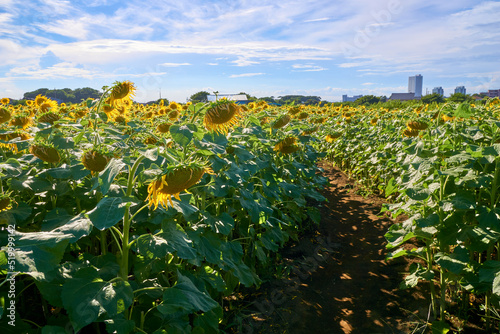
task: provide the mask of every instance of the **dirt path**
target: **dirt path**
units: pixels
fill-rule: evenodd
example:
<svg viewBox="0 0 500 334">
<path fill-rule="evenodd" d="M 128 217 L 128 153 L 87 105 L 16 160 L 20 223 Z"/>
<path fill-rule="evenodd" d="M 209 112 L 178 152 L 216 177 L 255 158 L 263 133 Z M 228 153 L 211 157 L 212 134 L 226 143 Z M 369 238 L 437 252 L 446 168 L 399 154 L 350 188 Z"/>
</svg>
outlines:
<svg viewBox="0 0 500 334">
<path fill-rule="evenodd" d="M 427 320 L 428 307 L 425 292 L 400 290 L 398 287 L 409 264 L 404 260 L 389 263 L 385 261 L 386 252 L 384 235 L 393 221 L 386 217 L 379 217 L 382 202 L 376 198 L 367 199 L 356 194 L 352 184 L 344 174 L 334 167 L 323 164 L 324 174 L 330 181 L 330 187 L 321 192 L 329 201 L 321 207 L 322 221 L 319 231 L 305 237 L 297 244 L 285 251 L 283 260 L 293 268 L 290 277 L 265 285 L 252 306 L 253 312 L 245 320 L 242 332 L 249 333 L 287 333 L 294 334 L 311 333 L 318 334 L 325 333 L 332 334 L 409 333 L 415 328 L 415 324 Z"/>
</svg>

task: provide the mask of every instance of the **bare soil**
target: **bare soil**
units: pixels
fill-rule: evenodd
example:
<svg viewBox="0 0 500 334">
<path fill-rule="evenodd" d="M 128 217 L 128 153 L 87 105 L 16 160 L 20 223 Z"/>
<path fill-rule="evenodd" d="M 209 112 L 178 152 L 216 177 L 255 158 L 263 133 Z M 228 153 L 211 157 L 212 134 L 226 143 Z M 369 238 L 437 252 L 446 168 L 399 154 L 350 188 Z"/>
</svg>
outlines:
<svg viewBox="0 0 500 334">
<path fill-rule="evenodd" d="M 337 168 L 323 162 L 324 174 L 331 183 L 321 193 L 328 199 L 320 208 L 322 219 L 319 229 L 303 236 L 299 241 L 282 251 L 283 260 L 290 272 L 281 279 L 264 284 L 251 301 L 239 331 L 243 333 L 288 333 L 292 334 L 313 333 L 344 334 L 353 333 L 423 333 L 426 322 L 434 320 L 429 316 L 429 296 L 424 285 L 412 290 L 402 290 L 398 287 L 408 270 L 410 262 L 401 258 L 387 263 L 384 234 L 395 221 L 379 212 L 384 201 L 377 197 L 366 198 L 357 194 L 355 184 Z"/>
</svg>

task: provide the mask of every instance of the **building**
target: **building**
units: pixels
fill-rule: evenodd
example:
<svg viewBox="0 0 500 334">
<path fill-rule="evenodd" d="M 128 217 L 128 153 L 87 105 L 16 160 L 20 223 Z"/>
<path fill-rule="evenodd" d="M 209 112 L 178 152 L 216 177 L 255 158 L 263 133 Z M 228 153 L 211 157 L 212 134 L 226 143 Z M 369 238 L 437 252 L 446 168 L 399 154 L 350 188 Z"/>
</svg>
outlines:
<svg viewBox="0 0 500 334">
<path fill-rule="evenodd" d="M 208 95 L 206 99 L 210 102 L 214 102 L 218 99 L 226 98 L 228 100 L 233 101 L 238 104 L 245 104 L 249 102 L 246 95 L 244 94 L 218 94 L 217 96 L 215 95 Z"/>
<path fill-rule="evenodd" d="M 455 89 L 455 94 L 458 93 L 460 93 L 466 95 L 466 88 L 463 86 L 457 86 Z"/>
<path fill-rule="evenodd" d="M 408 86 L 408 93 L 414 93 L 414 97 L 416 97 L 420 98 L 422 95 L 423 78 L 422 75 L 418 74 L 419 75 L 411 76 L 409 77 Z"/>
<path fill-rule="evenodd" d="M 496 97 L 500 97 L 500 89 L 496 89 L 498 90 L 488 90 L 488 92 L 487 93 L 483 93 L 485 94 L 489 97 L 492 98 Z"/>
<path fill-rule="evenodd" d="M 357 95 L 350 97 L 347 95 L 342 95 L 342 102 L 353 102 L 357 100 L 357 99 L 362 97 L 364 95 Z"/>
<path fill-rule="evenodd" d="M 432 93 L 434 94 L 438 94 L 442 96 L 444 96 L 444 91 L 442 87 L 440 86 L 441 87 L 437 87 L 433 88 Z"/>
<path fill-rule="evenodd" d="M 390 97 L 389 96 L 389 100 L 398 100 L 403 101 L 416 100 L 420 100 L 421 96 L 417 97 L 414 93 L 392 93 Z"/>
</svg>

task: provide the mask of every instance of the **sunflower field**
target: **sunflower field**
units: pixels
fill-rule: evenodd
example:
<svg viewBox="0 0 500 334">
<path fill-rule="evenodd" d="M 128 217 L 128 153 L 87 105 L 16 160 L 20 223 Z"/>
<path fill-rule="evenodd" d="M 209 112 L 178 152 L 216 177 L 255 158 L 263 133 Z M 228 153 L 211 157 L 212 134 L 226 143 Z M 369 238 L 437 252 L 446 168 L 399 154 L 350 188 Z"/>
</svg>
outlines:
<svg viewBox="0 0 500 334">
<path fill-rule="evenodd" d="M 317 189 L 326 183 L 315 163 L 321 155 L 312 146 L 313 138 L 303 133 L 312 125 L 291 118 L 286 109 L 271 108 L 265 103 L 239 106 L 226 100 L 208 104 L 162 104 L 146 106 L 131 102 L 135 89 L 133 83 L 125 81 L 106 88 L 102 98 L 72 105 L 58 104 L 42 95 L 22 106 L 3 105 L 0 110 L 0 150 L 2 157 L 0 168 L 0 218 L 2 251 L 0 252 L 2 333 L 217 333 L 227 327 L 223 314 L 231 307 L 227 298 L 243 287 L 260 286 L 263 277 L 272 271 L 278 250 L 290 239 L 297 239 L 301 231 L 319 222 L 319 211 L 312 203 L 324 201 Z"/>
<path fill-rule="evenodd" d="M 42 95 L 15 108 L 4 98 L 0 110 L 0 246 L 0 323 L 4 333 L 220 333 L 233 326 L 226 317 L 232 306 L 230 297 L 245 287 L 257 287 L 275 273 L 279 250 L 288 242 L 300 238 L 302 232 L 320 223 L 318 205 L 326 199 L 318 192 L 328 183 L 315 163 L 326 158 L 359 182 L 366 192 L 385 196 L 389 203 L 383 209 L 394 216 L 407 215 L 405 222 L 394 224 L 386 234 L 391 260 L 402 256 L 419 258 L 400 286 L 410 288 L 421 282 L 429 283 L 436 328 L 446 329 L 447 307 L 458 304 L 465 318 L 473 300 L 481 301 L 486 326 L 492 326 L 499 307 L 500 289 L 500 203 L 500 104 L 498 98 L 478 106 L 467 104 L 420 105 L 394 109 L 327 105 L 318 106 L 271 106 L 263 102 L 238 105 L 223 99 L 213 103 L 144 105 L 132 102 L 135 86 L 126 80 L 104 88 L 102 98 L 69 105 L 59 104 Z M 409 240 L 419 247 L 407 247 Z"/>
</svg>

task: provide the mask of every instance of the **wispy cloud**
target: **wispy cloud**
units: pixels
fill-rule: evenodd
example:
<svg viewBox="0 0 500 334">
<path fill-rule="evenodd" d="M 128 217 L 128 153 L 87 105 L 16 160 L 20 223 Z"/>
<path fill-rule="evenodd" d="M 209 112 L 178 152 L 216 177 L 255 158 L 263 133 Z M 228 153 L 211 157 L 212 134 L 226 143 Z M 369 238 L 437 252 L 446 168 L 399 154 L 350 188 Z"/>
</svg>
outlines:
<svg viewBox="0 0 500 334">
<path fill-rule="evenodd" d="M 251 77 L 256 76 L 263 75 L 266 73 L 245 73 L 241 74 L 234 74 L 229 76 L 229 78 L 234 78 L 247 77 Z"/>
<path fill-rule="evenodd" d="M 159 66 L 168 67 L 172 67 L 189 66 L 193 64 L 188 63 L 162 63 L 160 64 L 159 65 Z"/>
</svg>

